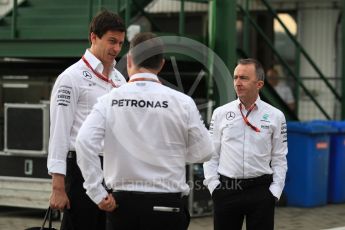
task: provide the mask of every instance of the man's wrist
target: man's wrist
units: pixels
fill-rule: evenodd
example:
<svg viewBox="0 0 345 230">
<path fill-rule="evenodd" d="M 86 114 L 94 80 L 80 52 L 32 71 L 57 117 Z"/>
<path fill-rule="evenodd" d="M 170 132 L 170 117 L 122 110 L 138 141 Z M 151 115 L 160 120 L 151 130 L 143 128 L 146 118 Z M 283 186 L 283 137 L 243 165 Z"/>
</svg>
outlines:
<svg viewBox="0 0 345 230">
<path fill-rule="evenodd" d="M 53 175 L 52 173 L 52 189 L 55 191 L 65 191 L 65 175 L 61 174 L 54 173 Z"/>
</svg>

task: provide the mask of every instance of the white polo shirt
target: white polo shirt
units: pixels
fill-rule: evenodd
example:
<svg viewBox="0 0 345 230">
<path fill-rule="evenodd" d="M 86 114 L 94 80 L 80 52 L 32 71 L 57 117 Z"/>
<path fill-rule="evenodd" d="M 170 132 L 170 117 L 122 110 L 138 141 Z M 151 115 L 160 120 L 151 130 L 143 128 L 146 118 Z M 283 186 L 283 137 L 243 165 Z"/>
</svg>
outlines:
<svg viewBox="0 0 345 230">
<path fill-rule="evenodd" d="M 78 135 L 76 145 L 78 154 L 77 161 L 85 180 L 84 186 L 91 199 L 97 204 L 107 195 L 102 185 L 103 173 L 107 187 L 117 190 L 149 192 L 174 193 L 180 192 L 184 194 L 189 194 L 189 187 L 186 182 L 185 166 L 186 162 L 193 163 L 209 160 L 214 150 L 208 132 L 203 123 L 194 101 L 188 96 L 159 83 L 156 75 L 146 73 L 131 75 L 130 82 L 99 99 L 93 110 L 82 126 Z M 97 159 L 97 153 L 103 150 L 101 143 L 104 138 L 104 159 L 103 172 Z"/>
<path fill-rule="evenodd" d="M 50 104 L 50 131 L 49 150 L 47 166 L 49 174 L 53 173 L 66 174 L 66 159 L 68 151 L 75 151 L 75 142 L 77 134 L 81 125 L 87 116 L 91 111 L 93 106 L 96 102 L 97 98 L 111 91 L 114 85 L 118 87 L 127 82 L 120 72 L 113 68 L 109 76 L 109 80 L 99 78 L 94 72 L 102 73 L 103 69 L 102 63 L 87 49 L 83 57 L 85 61 L 82 58 L 59 75 L 52 90 Z M 116 63 L 114 60 L 114 67 Z"/>
<path fill-rule="evenodd" d="M 249 122 L 260 130 L 260 132 L 255 131 L 245 123 L 240 111 L 240 100 L 238 99 L 216 109 L 213 113 L 210 128 L 211 137 L 215 147 L 215 153 L 210 161 L 204 163 L 205 180 L 203 184 L 207 185 L 211 193 L 219 183 L 219 174 L 232 178 L 241 179 L 258 177 L 267 174 L 273 174 L 273 181 L 269 189 L 275 197 L 279 198 L 284 187 L 287 168 L 287 162 L 286 157 L 287 151 L 287 139 L 286 122 L 284 114 L 279 110 L 257 98 L 255 108 L 251 111 L 248 117 Z M 244 108 L 242 111 L 244 116 L 248 113 Z"/>
</svg>

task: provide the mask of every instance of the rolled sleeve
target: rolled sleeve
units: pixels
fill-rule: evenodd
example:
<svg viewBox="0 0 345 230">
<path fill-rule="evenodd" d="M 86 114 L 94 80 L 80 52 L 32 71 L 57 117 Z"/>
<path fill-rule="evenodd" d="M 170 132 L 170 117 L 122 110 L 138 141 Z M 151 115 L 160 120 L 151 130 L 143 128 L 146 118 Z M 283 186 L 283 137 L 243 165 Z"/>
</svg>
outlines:
<svg viewBox="0 0 345 230">
<path fill-rule="evenodd" d="M 56 173 L 66 175 L 66 162 L 67 154 L 69 150 L 71 129 L 73 124 L 75 112 L 77 105 L 79 91 L 77 87 L 72 80 L 72 76 L 63 74 L 58 77 L 58 79 L 53 88 L 51 96 L 50 105 L 50 133 L 48 157 L 47 162 L 48 172 L 49 174 Z"/>
<path fill-rule="evenodd" d="M 65 175 L 66 173 L 66 161 L 60 160 L 54 160 L 50 159 L 52 160 L 48 161 L 48 170 L 49 168 L 48 173 L 50 174 L 55 173 Z"/>
</svg>

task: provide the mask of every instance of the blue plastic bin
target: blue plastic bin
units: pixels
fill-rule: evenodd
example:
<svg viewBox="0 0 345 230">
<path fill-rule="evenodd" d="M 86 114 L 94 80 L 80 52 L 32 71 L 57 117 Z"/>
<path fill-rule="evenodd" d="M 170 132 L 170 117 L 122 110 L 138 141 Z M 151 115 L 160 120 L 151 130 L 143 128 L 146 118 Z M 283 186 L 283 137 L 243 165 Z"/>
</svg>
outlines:
<svg viewBox="0 0 345 230">
<path fill-rule="evenodd" d="M 322 124 L 313 122 L 287 122 L 288 138 L 288 153 L 287 157 L 288 163 L 288 169 L 285 188 L 284 190 L 287 198 L 287 205 L 303 207 L 313 207 L 327 204 L 327 196 L 328 180 L 329 164 L 330 142 L 330 134 L 336 132 L 336 129 L 326 124 Z"/>
<path fill-rule="evenodd" d="M 333 203 L 345 203 L 345 121 L 313 121 L 318 122 L 325 123 L 337 129 L 337 133 L 331 134 L 331 138 L 329 166 L 328 198 L 328 202 Z"/>
</svg>

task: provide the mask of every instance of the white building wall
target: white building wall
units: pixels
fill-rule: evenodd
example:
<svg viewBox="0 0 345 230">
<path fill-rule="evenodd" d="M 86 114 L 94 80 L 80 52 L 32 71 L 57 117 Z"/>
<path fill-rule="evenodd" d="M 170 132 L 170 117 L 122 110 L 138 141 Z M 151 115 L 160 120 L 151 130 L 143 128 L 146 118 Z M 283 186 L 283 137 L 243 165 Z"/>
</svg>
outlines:
<svg viewBox="0 0 345 230">
<path fill-rule="evenodd" d="M 303 6 L 298 11 L 298 39 L 307 52 L 314 61 L 326 78 L 334 78 L 336 74 L 336 53 L 335 38 L 336 24 L 340 10 L 329 7 L 316 8 L 318 7 L 307 7 Z M 334 97 L 323 81 L 318 79 L 310 80 L 318 76 L 316 72 L 305 58 L 301 54 L 300 76 L 306 78 L 303 82 L 309 90 L 314 95 L 316 100 L 320 103 L 324 110 L 333 118 L 336 102 Z M 300 90 L 299 114 L 300 120 L 320 119 L 324 119 L 325 117 L 309 98 Z M 331 82 L 334 87 L 335 83 L 333 79 Z"/>
</svg>

